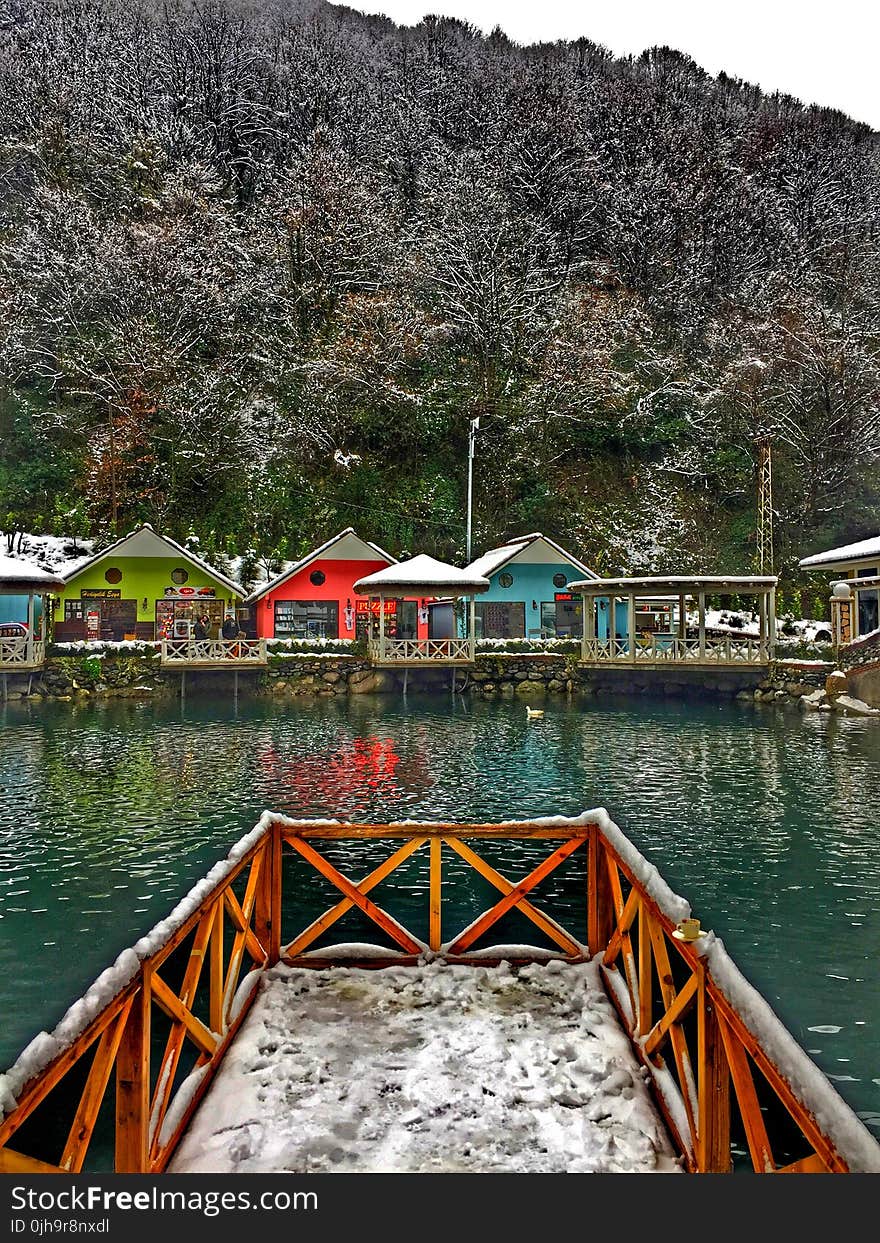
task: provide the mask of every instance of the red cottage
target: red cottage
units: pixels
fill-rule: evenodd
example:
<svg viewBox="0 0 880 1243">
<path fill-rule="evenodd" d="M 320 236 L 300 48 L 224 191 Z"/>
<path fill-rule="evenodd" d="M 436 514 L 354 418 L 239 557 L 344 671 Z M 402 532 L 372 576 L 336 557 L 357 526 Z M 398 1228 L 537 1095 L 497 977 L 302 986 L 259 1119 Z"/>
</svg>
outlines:
<svg viewBox="0 0 880 1243">
<path fill-rule="evenodd" d="M 396 559 L 378 546 L 357 536 L 353 528 L 347 528 L 313 551 L 290 568 L 253 592 L 247 601 L 253 609 L 257 637 L 271 639 L 354 639 L 368 633 L 371 610 L 378 608 L 378 602 L 357 597 L 353 590 L 354 581 L 396 563 Z M 427 634 L 426 603 L 417 600 L 385 601 L 387 633 L 397 633 L 401 637 L 423 637 Z"/>
</svg>

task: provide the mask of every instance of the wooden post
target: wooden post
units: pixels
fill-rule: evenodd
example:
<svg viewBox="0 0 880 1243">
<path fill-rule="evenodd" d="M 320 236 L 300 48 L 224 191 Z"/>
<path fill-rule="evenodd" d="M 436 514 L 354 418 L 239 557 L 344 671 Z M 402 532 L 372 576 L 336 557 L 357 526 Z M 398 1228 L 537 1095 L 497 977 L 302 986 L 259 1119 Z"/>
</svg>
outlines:
<svg viewBox="0 0 880 1243">
<path fill-rule="evenodd" d="M 473 594 L 469 598 L 469 659 L 472 663 L 475 659 L 475 598 Z"/>
<path fill-rule="evenodd" d="M 697 1171 L 701 1173 L 729 1173 L 731 1169 L 730 1130 L 730 1099 L 729 1070 L 716 1012 L 706 986 L 704 969 L 700 966 L 698 992 L 698 1108 L 696 1158 Z"/>
<path fill-rule="evenodd" d="M 437 834 L 430 838 L 430 905 L 429 928 L 429 946 L 434 951 L 438 951 L 442 943 L 441 934 L 441 840 Z"/>
<path fill-rule="evenodd" d="M 116 1060 L 116 1122 L 115 1173 L 149 1173 L 150 1057 L 150 996 L 149 967 L 144 967 L 141 986 L 134 999 L 125 1025 Z"/>
<path fill-rule="evenodd" d="M 26 655 L 26 660 L 28 664 L 32 664 L 34 659 L 34 625 L 35 619 L 34 594 L 31 590 L 28 595 L 27 621 L 28 631 Z"/>
<path fill-rule="evenodd" d="M 627 614 L 627 635 L 629 652 L 631 661 L 635 664 L 636 658 L 636 636 L 635 613 L 635 594 L 631 592 L 628 597 Z"/>
<path fill-rule="evenodd" d="M 686 598 L 684 594 L 679 595 L 679 622 L 678 626 L 679 636 L 680 640 L 686 640 Z"/>
<path fill-rule="evenodd" d="M 280 959 L 281 889 L 281 829 L 279 824 L 272 823 L 263 844 L 263 855 L 254 912 L 254 932 L 267 953 L 267 966 L 274 966 Z"/>
<path fill-rule="evenodd" d="M 705 614 L 705 592 L 701 591 L 698 595 L 699 623 L 699 654 L 701 659 L 704 659 L 706 654 L 706 637 Z"/>
<path fill-rule="evenodd" d="M 588 889 L 587 898 L 588 946 L 591 957 L 602 953 L 608 944 L 614 924 L 614 910 L 603 840 L 597 825 L 593 824 L 588 827 Z"/>
<path fill-rule="evenodd" d="M 767 616 L 766 611 L 767 599 L 765 593 L 760 593 L 758 600 L 759 622 L 759 659 L 763 659 L 767 649 Z"/>
<path fill-rule="evenodd" d="M 380 593 L 379 600 L 379 655 L 380 661 L 384 661 L 385 655 L 385 626 L 384 603 L 384 597 Z"/>
<path fill-rule="evenodd" d="M 609 600 L 609 636 L 611 644 L 610 648 L 611 658 L 614 659 L 616 652 L 616 602 L 615 598 L 612 594 Z"/>
<path fill-rule="evenodd" d="M 776 633 L 776 619 L 775 588 L 771 588 L 767 596 L 768 614 L 768 655 L 770 660 L 775 659 Z"/>
</svg>

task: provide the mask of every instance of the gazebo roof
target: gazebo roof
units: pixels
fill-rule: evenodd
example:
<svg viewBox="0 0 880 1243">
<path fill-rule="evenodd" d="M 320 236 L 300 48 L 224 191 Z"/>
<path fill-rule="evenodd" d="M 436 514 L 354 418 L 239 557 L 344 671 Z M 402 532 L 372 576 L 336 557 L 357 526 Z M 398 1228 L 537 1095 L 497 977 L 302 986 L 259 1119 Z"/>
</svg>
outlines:
<svg viewBox="0 0 880 1243">
<path fill-rule="evenodd" d="M 568 590 L 592 596 L 636 594 L 653 596 L 693 594 L 701 592 L 726 595 L 770 592 L 779 580 L 774 576 L 707 575 L 703 576 L 628 577 L 579 580 L 568 583 Z"/>
<path fill-rule="evenodd" d="M 463 570 L 438 560 L 426 554 L 420 554 L 404 562 L 396 563 L 356 581 L 353 588 L 356 594 L 366 596 L 388 596 L 398 598 L 406 596 L 461 596 L 482 593 L 490 588 L 489 580 L 468 570 Z"/>
<path fill-rule="evenodd" d="M 801 569 L 821 568 L 826 566 L 830 568 L 838 563 L 844 563 L 862 560 L 876 562 L 880 556 L 880 534 L 870 538 L 815 554 L 802 559 L 798 564 Z"/>
<path fill-rule="evenodd" d="M 0 556 L 0 594 L 15 595 L 34 593 L 61 593 L 65 587 L 65 582 L 58 575 L 44 570 L 30 562 L 15 558 Z"/>
</svg>

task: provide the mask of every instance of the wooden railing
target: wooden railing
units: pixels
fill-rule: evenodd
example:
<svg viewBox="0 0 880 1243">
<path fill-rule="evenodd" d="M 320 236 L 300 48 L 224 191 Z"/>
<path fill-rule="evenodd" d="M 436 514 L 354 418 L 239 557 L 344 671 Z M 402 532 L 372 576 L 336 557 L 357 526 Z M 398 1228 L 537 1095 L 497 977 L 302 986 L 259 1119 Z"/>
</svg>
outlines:
<svg viewBox="0 0 880 1243">
<path fill-rule="evenodd" d="M 210 639 L 202 640 L 188 639 L 162 640 L 160 650 L 161 662 L 165 664 L 212 665 L 231 663 L 242 664 L 267 664 L 266 640 L 262 639 L 243 639 Z"/>
<path fill-rule="evenodd" d="M 695 664 L 699 663 L 732 665 L 765 664 L 770 660 L 768 645 L 751 636 L 716 638 L 706 638 L 702 644 L 699 639 L 651 634 L 638 637 L 633 646 L 626 638 L 609 639 L 585 638 L 582 642 L 582 660 L 590 663 L 661 664 L 668 662 Z"/>
<path fill-rule="evenodd" d="M 474 650 L 472 641 L 467 639 L 399 639 L 386 637 L 385 640 L 376 638 L 370 639 L 368 645 L 368 656 L 374 662 L 432 663 L 467 662 L 474 660 Z"/>
<path fill-rule="evenodd" d="M 692 913 L 600 810 L 569 821 L 560 817 L 498 824 L 352 824 L 292 820 L 266 812 L 257 826 L 155 932 L 116 962 L 117 979 L 101 977 L 49 1037 L 37 1038 L 5 1078 L 16 1102 L 0 1122 L 0 1172 L 77 1172 L 83 1165 L 103 1097 L 115 1067 L 115 1167 L 120 1173 L 163 1170 L 253 998 L 263 968 L 278 962 L 307 967 L 408 965 L 433 960 L 484 965 L 560 959 L 574 964 L 592 958 L 654 1087 L 655 1096 L 688 1171 L 728 1172 L 737 1133 L 756 1172 L 880 1171 L 880 1146 L 739 972 L 711 931 L 690 942 L 678 940 L 678 927 Z M 427 866 L 427 942 L 369 895 L 398 869 L 420 854 Z M 284 877 L 294 858 L 314 869 L 340 893 L 337 901 L 286 940 L 282 933 Z M 465 925 L 445 933 L 442 901 L 444 857 L 468 864 L 501 895 Z M 575 928 L 566 928 L 539 907 L 535 890 L 567 860 L 580 854 L 583 879 L 572 878 Z M 13 1141 L 26 1132 L 33 1150 L 35 1131 L 26 1125 L 47 1105 L 68 1079 L 76 1088 L 61 1096 L 69 1118 L 56 1154 L 31 1154 Z M 505 876 L 474 848 L 477 842 L 545 841 L 553 848 L 517 880 Z M 319 847 L 322 843 L 390 841 L 394 847 L 360 880 L 344 874 Z M 344 915 L 354 910 L 380 930 L 390 947 L 361 942 L 315 946 Z M 517 910 L 539 931 L 546 945 L 478 945 L 505 915 Z M 164 1021 L 162 1056 L 153 1057 L 159 1020 Z M 189 1074 L 181 1060 L 189 1052 Z"/>
<path fill-rule="evenodd" d="M 40 639 L 32 639 L 26 636 L 11 638 L 0 638 L 0 668 L 5 667 L 12 669 L 43 665 L 45 657 L 45 642 Z"/>
</svg>

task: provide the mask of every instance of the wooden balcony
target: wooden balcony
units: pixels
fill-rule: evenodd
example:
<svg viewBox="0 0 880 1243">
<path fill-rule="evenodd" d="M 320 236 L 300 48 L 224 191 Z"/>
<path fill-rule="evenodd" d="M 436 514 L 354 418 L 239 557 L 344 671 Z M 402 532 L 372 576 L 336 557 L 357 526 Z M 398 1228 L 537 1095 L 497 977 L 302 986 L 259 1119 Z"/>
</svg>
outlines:
<svg viewBox="0 0 880 1243">
<path fill-rule="evenodd" d="M 771 659 L 769 643 L 753 636 L 729 636 L 721 638 L 682 638 L 673 635 L 651 634 L 637 637 L 633 643 L 627 638 L 608 639 L 586 638 L 582 641 L 581 663 L 590 666 L 615 666 L 643 668 L 667 668 L 671 665 L 685 665 L 693 668 L 706 667 L 714 669 L 720 667 L 740 668 L 767 665 Z"/>
<path fill-rule="evenodd" d="M 267 656 L 266 641 L 262 639 L 204 639 L 161 640 L 160 653 L 161 667 L 179 669 L 234 669 L 267 667 Z"/>
<path fill-rule="evenodd" d="M 9 638 L 0 638 L 0 672 L 27 672 L 42 668 L 45 660 L 46 643 L 41 639 L 34 639 L 28 636 Z"/>
<path fill-rule="evenodd" d="M 371 662 L 378 666 L 411 667 L 464 667 L 472 665 L 475 659 L 473 639 L 401 639 L 381 637 L 368 640 L 368 655 Z"/>
</svg>

